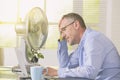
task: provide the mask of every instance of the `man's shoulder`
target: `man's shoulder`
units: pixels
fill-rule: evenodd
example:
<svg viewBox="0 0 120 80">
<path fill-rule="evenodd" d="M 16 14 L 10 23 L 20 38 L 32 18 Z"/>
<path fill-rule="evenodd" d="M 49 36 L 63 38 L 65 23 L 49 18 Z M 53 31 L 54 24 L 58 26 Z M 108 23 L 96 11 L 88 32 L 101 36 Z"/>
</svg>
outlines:
<svg viewBox="0 0 120 80">
<path fill-rule="evenodd" d="M 86 37 L 91 38 L 95 38 L 99 36 L 103 36 L 105 35 L 100 32 L 99 31 L 88 28 L 86 32 Z"/>
</svg>

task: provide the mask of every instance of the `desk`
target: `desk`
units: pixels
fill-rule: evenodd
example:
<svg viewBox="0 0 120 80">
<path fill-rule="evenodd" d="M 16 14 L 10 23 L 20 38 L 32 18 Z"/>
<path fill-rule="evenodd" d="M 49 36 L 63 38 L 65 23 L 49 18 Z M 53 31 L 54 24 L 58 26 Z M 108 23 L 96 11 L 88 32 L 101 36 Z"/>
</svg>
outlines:
<svg viewBox="0 0 120 80">
<path fill-rule="evenodd" d="M 48 77 L 50 78 L 44 78 L 44 80 L 91 80 L 93 79 L 81 78 L 52 78 Z M 19 79 L 21 80 L 31 80 L 30 76 L 29 78 L 25 78 L 27 79 L 24 78 Z"/>
<path fill-rule="evenodd" d="M 80 78 L 49 78 L 51 79 L 45 78 L 45 80 L 92 80 L 92 79 Z"/>
<path fill-rule="evenodd" d="M 14 73 L 12 72 L 11 67 L 0 67 L 0 80 L 18 80 L 18 76 Z M 45 80 L 90 80 L 92 79 L 80 78 L 64 78 L 52 77 L 47 76 L 49 77 L 47 77 L 46 75 Z M 22 80 L 31 80 L 30 76 L 29 78 L 24 79 L 26 78 L 19 79 Z"/>
<path fill-rule="evenodd" d="M 18 76 L 12 72 L 12 67 L 8 67 L 0 66 L 0 80 L 16 80 L 16 79 Z"/>
</svg>

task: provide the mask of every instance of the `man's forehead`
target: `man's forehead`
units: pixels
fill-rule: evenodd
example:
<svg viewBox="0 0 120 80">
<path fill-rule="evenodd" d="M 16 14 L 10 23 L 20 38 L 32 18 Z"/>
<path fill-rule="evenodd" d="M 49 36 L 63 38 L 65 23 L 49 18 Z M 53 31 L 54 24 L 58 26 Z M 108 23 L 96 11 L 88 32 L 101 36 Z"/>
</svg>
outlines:
<svg viewBox="0 0 120 80">
<path fill-rule="evenodd" d="M 66 27 L 65 26 L 72 22 L 74 21 L 71 19 L 64 19 L 61 21 L 60 28 Z"/>
</svg>

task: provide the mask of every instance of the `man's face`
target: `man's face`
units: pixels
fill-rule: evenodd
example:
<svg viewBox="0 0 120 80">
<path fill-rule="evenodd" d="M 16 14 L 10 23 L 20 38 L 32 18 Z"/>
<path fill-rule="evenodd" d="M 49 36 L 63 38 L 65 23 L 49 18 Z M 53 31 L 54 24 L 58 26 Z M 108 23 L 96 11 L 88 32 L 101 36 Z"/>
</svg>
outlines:
<svg viewBox="0 0 120 80">
<path fill-rule="evenodd" d="M 75 27 L 74 29 L 75 24 L 75 20 L 69 19 L 63 19 L 61 22 L 59 29 L 61 34 L 62 38 L 66 39 L 67 43 L 69 43 L 71 45 L 77 44 L 76 43 L 77 34 L 75 33 L 77 33 Z"/>
</svg>

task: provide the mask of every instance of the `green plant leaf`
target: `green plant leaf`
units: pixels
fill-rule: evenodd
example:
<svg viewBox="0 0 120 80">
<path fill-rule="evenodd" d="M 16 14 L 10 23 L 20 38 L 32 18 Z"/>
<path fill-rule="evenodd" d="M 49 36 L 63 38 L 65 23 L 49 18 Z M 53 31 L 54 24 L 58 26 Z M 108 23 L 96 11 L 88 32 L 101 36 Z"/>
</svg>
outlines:
<svg viewBox="0 0 120 80">
<path fill-rule="evenodd" d="M 38 56 L 37 57 L 40 59 L 40 58 L 44 59 L 44 56 L 40 53 L 36 55 Z"/>
</svg>

